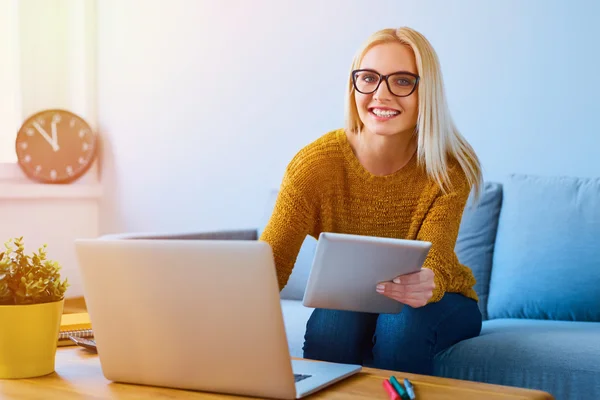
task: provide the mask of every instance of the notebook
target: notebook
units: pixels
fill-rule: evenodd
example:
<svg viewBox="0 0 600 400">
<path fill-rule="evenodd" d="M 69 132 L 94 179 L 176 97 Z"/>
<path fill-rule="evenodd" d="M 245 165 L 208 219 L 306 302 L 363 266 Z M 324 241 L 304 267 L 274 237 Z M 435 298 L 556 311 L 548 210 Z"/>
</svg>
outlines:
<svg viewBox="0 0 600 400">
<path fill-rule="evenodd" d="M 93 332 L 89 315 L 87 312 L 79 313 L 63 314 L 61 318 L 61 322 L 58 340 L 58 347 L 76 345 L 69 337 L 72 336 L 82 338 L 93 338 Z"/>
</svg>

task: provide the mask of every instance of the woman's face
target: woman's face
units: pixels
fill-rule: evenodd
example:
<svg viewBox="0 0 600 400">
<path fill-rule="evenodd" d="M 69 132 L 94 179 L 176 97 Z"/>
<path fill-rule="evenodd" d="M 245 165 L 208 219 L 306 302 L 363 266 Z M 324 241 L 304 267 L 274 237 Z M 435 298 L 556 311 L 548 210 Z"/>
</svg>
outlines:
<svg viewBox="0 0 600 400">
<path fill-rule="evenodd" d="M 355 99 L 359 116 L 364 125 L 365 130 L 371 134 L 389 136 L 408 132 L 413 133 L 417 122 L 418 112 L 418 91 L 416 87 L 416 78 L 406 72 L 418 75 L 414 55 L 410 47 L 397 43 L 386 43 L 374 46 L 366 53 L 360 65 L 359 70 L 367 69 L 371 71 L 359 71 L 354 74 L 355 88 Z M 389 88 L 384 79 L 380 79 L 377 74 L 388 75 Z M 371 91 L 378 87 L 373 93 L 361 93 L 358 89 L 363 92 Z M 405 95 L 411 92 L 407 97 L 400 97 L 394 94 Z"/>
</svg>

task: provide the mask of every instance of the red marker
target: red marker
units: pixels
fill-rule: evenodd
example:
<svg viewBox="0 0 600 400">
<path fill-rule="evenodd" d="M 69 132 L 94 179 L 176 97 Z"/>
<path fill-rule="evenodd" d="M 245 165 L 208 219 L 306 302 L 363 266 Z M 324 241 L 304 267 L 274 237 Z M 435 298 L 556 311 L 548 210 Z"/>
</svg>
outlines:
<svg viewBox="0 0 600 400">
<path fill-rule="evenodd" d="M 383 382 L 383 385 L 386 391 L 387 391 L 390 398 L 390 400 L 401 400 L 400 396 L 392 386 L 389 380 L 385 379 Z"/>
</svg>

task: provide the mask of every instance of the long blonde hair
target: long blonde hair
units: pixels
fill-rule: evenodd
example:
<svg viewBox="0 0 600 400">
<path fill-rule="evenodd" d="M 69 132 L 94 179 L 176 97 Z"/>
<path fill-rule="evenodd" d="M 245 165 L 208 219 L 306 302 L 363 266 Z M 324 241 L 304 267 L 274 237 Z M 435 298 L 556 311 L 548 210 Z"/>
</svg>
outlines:
<svg viewBox="0 0 600 400">
<path fill-rule="evenodd" d="M 359 68 L 363 57 L 369 49 L 378 44 L 394 42 L 409 46 L 415 55 L 417 71 L 420 78 L 418 89 L 418 115 L 416 131 L 418 146 L 417 150 L 419 163 L 425 165 L 427 174 L 439 185 L 444 193 L 451 187 L 448 171 L 448 156 L 455 158 L 464 172 L 470 186 L 475 189 L 475 198 L 479 197 L 482 180 L 481 168 L 479 160 L 473 149 L 456 127 L 450 114 L 446 98 L 441 70 L 437 55 L 430 43 L 422 34 L 408 27 L 402 27 L 398 29 L 385 29 L 378 31 L 371 35 L 358 51 L 352 63 L 351 71 Z M 351 75 L 349 76 L 348 87 L 346 94 L 346 130 L 352 133 L 360 133 L 363 124 L 359 117 L 354 97 L 354 88 Z"/>
</svg>

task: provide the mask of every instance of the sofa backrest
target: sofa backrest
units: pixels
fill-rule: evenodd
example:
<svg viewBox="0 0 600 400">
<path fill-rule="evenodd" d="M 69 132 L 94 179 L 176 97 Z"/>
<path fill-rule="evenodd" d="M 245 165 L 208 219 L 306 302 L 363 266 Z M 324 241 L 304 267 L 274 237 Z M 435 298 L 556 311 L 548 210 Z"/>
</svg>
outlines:
<svg viewBox="0 0 600 400">
<path fill-rule="evenodd" d="M 478 204 L 473 204 L 472 197 L 468 201 L 463 216 L 456 245 L 458 260 L 472 269 L 477 281 L 475 289 L 480 299 L 479 305 L 482 315 L 486 318 L 487 301 L 498 218 L 502 200 L 502 185 L 492 182 L 485 182 Z M 300 250 L 293 270 L 288 283 L 281 293 L 281 298 L 288 299 L 302 300 L 311 267 L 317 242 L 315 238 L 307 236 Z M 259 238 L 273 211 L 278 192 L 275 190 L 270 193 L 265 211 L 258 232 Z"/>
<path fill-rule="evenodd" d="M 499 221 L 493 263 L 488 304 L 489 318 L 521 318 L 590 321 L 600 321 L 600 178 L 548 177 L 513 174 L 503 184 L 503 203 Z"/>
<path fill-rule="evenodd" d="M 488 318 L 487 311 L 489 288 L 497 230 L 499 216 L 502 204 L 502 185 L 495 182 L 484 182 L 481 195 L 476 204 L 473 200 L 473 195 L 469 198 L 463 214 L 455 248 L 456 253 L 460 263 L 470 268 L 475 276 L 476 282 L 474 289 L 479 296 L 479 307 L 484 320 Z"/>
</svg>

